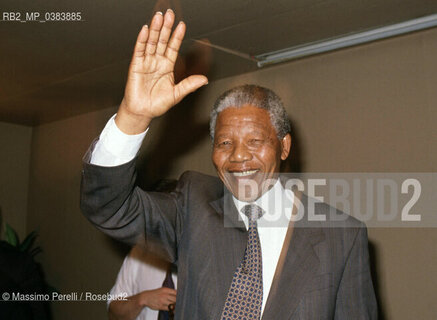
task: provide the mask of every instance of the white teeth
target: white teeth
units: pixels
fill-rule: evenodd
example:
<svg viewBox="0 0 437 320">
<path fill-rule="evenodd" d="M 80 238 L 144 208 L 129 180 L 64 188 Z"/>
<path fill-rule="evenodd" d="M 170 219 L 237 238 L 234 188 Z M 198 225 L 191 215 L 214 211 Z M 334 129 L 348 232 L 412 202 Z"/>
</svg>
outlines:
<svg viewBox="0 0 437 320">
<path fill-rule="evenodd" d="M 251 175 L 257 172 L 257 170 L 252 170 L 250 171 L 236 172 L 232 172 L 233 175 L 239 177 L 241 177 Z"/>
</svg>

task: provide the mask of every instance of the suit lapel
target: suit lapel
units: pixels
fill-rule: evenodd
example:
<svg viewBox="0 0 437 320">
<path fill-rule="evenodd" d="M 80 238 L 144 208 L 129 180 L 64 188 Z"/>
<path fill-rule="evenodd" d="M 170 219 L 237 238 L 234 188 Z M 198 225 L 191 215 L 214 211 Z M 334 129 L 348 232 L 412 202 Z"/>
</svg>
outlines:
<svg viewBox="0 0 437 320">
<path fill-rule="evenodd" d="M 310 223 L 306 221 L 307 215 L 294 224 L 290 223 L 275 273 L 274 278 L 263 314 L 262 320 L 284 319 L 285 314 L 289 320 L 296 309 L 308 282 L 318 272 L 319 260 L 313 247 L 324 240 L 325 236 L 319 223 Z M 239 216 L 230 193 L 226 193 L 223 197 L 210 203 L 219 216 L 223 216 L 224 228 L 218 228 L 217 233 L 214 237 L 216 248 L 216 263 L 215 273 L 218 279 L 214 297 L 210 300 L 216 302 L 210 305 L 211 319 L 220 319 L 224 303 L 235 271 L 241 262 L 243 258 L 247 242 L 247 231 L 243 222 L 238 218 Z M 305 213 L 307 213 L 307 196 L 295 191 L 295 197 L 299 198 L 303 204 Z M 293 210 L 294 214 L 297 209 L 295 200 Z"/>
<path fill-rule="evenodd" d="M 239 215 L 234 203 L 231 193 L 230 194 L 227 190 L 224 195 L 224 196 L 214 201 L 210 202 L 210 205 L 215 209 L 218 214 L 224 218 L 224 227 L 233 227 L 243 232 L 246 232 L 246 228 L 243 221 L 239 219 Z"/>
<path fill-rule="evenodd" d="M 296 222 L 294 226 L 291 222 L 287 233 L 278 263 L 273 281 L 263 315 L 262 320 L 277 319 L 289 319 L 296 309 L 303 294 L 305 288 L 310 279 L 317 273 L 319 264 L 319 259 L 314 248 L 315 245 L 324 240 L 325 237 L 319 223 L 310 225 L 305 221 L 306 216 L 300 221 Z M 295 191 L 295 196 L 299 197 L 304 205 L 305 213 L 307 212 L 307 197 Z M 295 213 L 296 206 L 292 209 Z"/>
</svg>

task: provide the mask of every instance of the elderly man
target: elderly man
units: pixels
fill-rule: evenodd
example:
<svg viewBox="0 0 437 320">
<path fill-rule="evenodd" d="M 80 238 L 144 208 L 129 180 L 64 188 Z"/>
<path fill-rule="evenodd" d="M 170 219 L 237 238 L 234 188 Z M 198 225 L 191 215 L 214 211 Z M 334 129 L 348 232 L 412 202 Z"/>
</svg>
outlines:
<svg viewBox="0 0 437 320">
<path fill-rule="evenodd" d="M 83 212 L 99 229 L 120 240 L 134 242 L 141 238 L 149 248 L 159 247 L 170 261 L 178 265 L 177 319 L 376 319 L 376 303 L 369 268 L 366 229 L 362 223 L 321 203 L 315 205 L 315 211 L 326 216 L 327 222 L 311 221 L 307 217 L 308 197 L 283 187 L 277 173 L 281 162 L 287 158 L 291 147 L 290 129 L 286 113 L 279 98 L 270 90 L 250 84 L 227 91 L 217 100 L 211 115 L 212 160 L 220 179 L 194 172 L 183 173 L 176 191 L 170 194 L 148 193 L 135 186 L 135 156 L 152 119 L 162 115 L 187 95 L 207 83 L 206 77 L 199 75 L 191 76 L 177 84 L 174 83 L 173 69 L 186 27 L 181 21 L 171 33 L 175 14 L 169 9 L 164 16 L 159 12 L 153 17 L 150 28 L 144 26 L 139 33 L 132 58 L 124 97 L 117 114 L 107 125 L 84 159 L 81 202 Z M 304 214 L 298 219 L 282 214 L 289 209 L 295 213 L 298 206 Z M 267 217 L 287 217 L 287 223 L 273 224 Z"/>
</svg>

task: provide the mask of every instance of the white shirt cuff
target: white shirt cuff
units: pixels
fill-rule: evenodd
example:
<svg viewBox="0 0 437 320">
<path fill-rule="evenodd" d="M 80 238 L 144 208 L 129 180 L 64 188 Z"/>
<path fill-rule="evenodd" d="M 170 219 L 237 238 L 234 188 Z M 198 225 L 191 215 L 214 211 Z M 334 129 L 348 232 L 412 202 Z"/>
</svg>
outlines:
<svg viewBox="0 0 437 320">
<path fill-rule="evenodd" d="M 134 135 L 129 135 L 122 132 L 117 126 L 114 120 L 115 114 L 107 123 L 100 136 L 98 141 L 96 144 L 92 154 L 90 163 L 101 166 L 117 166 L 128 162 L 135 158 L 141 146 L 148 129 L 142 133 Z"/>
</svg>

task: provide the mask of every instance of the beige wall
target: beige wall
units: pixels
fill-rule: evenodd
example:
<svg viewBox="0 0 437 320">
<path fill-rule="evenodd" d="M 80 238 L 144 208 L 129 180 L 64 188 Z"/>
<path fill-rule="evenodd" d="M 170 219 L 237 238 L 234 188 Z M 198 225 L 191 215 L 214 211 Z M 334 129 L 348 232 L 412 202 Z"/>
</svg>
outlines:
<svg viewBox="0 0 437 320">
<path fill-rule="evenodd" d="M 144 176 L 154 180 L 164 176 L 177 177 L 183 170 L 192 169 L 213 174 L 214 170 L 209 160 L 210 145 L 206 129 L 209 109 L 218 94 L 235 85 L 245 83 L 256 83 L 275 89 L 283 99 L 292 118 L 300 146 L 300 157 L 305 171 L 322 172 L 366 171 L 375 172 L 422 172 L 437 171 L 436 111 L 437 91 L 437 28 L 406 36 L 292 62 L 236 77 L 213 82 L 162 118 L 154 122 L 148 136 L 148 143 L 141 155 L 141 178 L 144 185 L 151 184 Z M 28 219 L 28 231 L 39 226 L 41 231 L 41 242 L 44 252 L 41 256 L 49 281 L 62 292 L 79 291 L 106 292 L 113 282 L 122 257 L 117 246 L 93 228 L 80 214 L 78 205 L 81 158 L 91 140 L 96 136 L 114 109 L 101 111 L 38 127 L 34 129 Z M 435 270 L 437 263 L 437 229 L 390 230 L 372 229 L 369 233 L 377 272 L 380 301 L 387 319 L 433 319 L 437 317 L 436 293 L 437 277 Z M 55 319 L 100 318 L 104 317 L 104 305 L 96 303 L 59 303 L 54 305 Z"/>
<path fill-rule="evenodd" d="M 121 263 L 122 256 L 113 241 L 106 237 L 95 229 L 81 214 L 79 208 L 79 190 L 81 166 L 81 159 L 89 144 L 103 125 L 109 113 L 104 111 L 36 127 L 33 134 L 28 219 L 28 229 L 39 228 L 41 236 L 40 244 L 44 252 L 37 257 L 42 263 L 48 282 L 62 293 L 77 292 L 107 293 L 110 289 L 112 283 Z M 55 319 L 104 319 L 105 307 L 103 303 L 78 303 L 66 302 L 52 304 Z"/>
<path fill-rule="evenodd" d="M 5 222 L 16 230 L 21 241 L 26 235 L 26 226 L 27 206 L 28 190 L 30 151 L 32 132 L 32 128 L 26 126 L 16 125 L 0 122 L 0 148 L 1 152 L 0 159 L 0 216 L 2 221 L 0 234 L 3 235 Z"/>
</svg>

